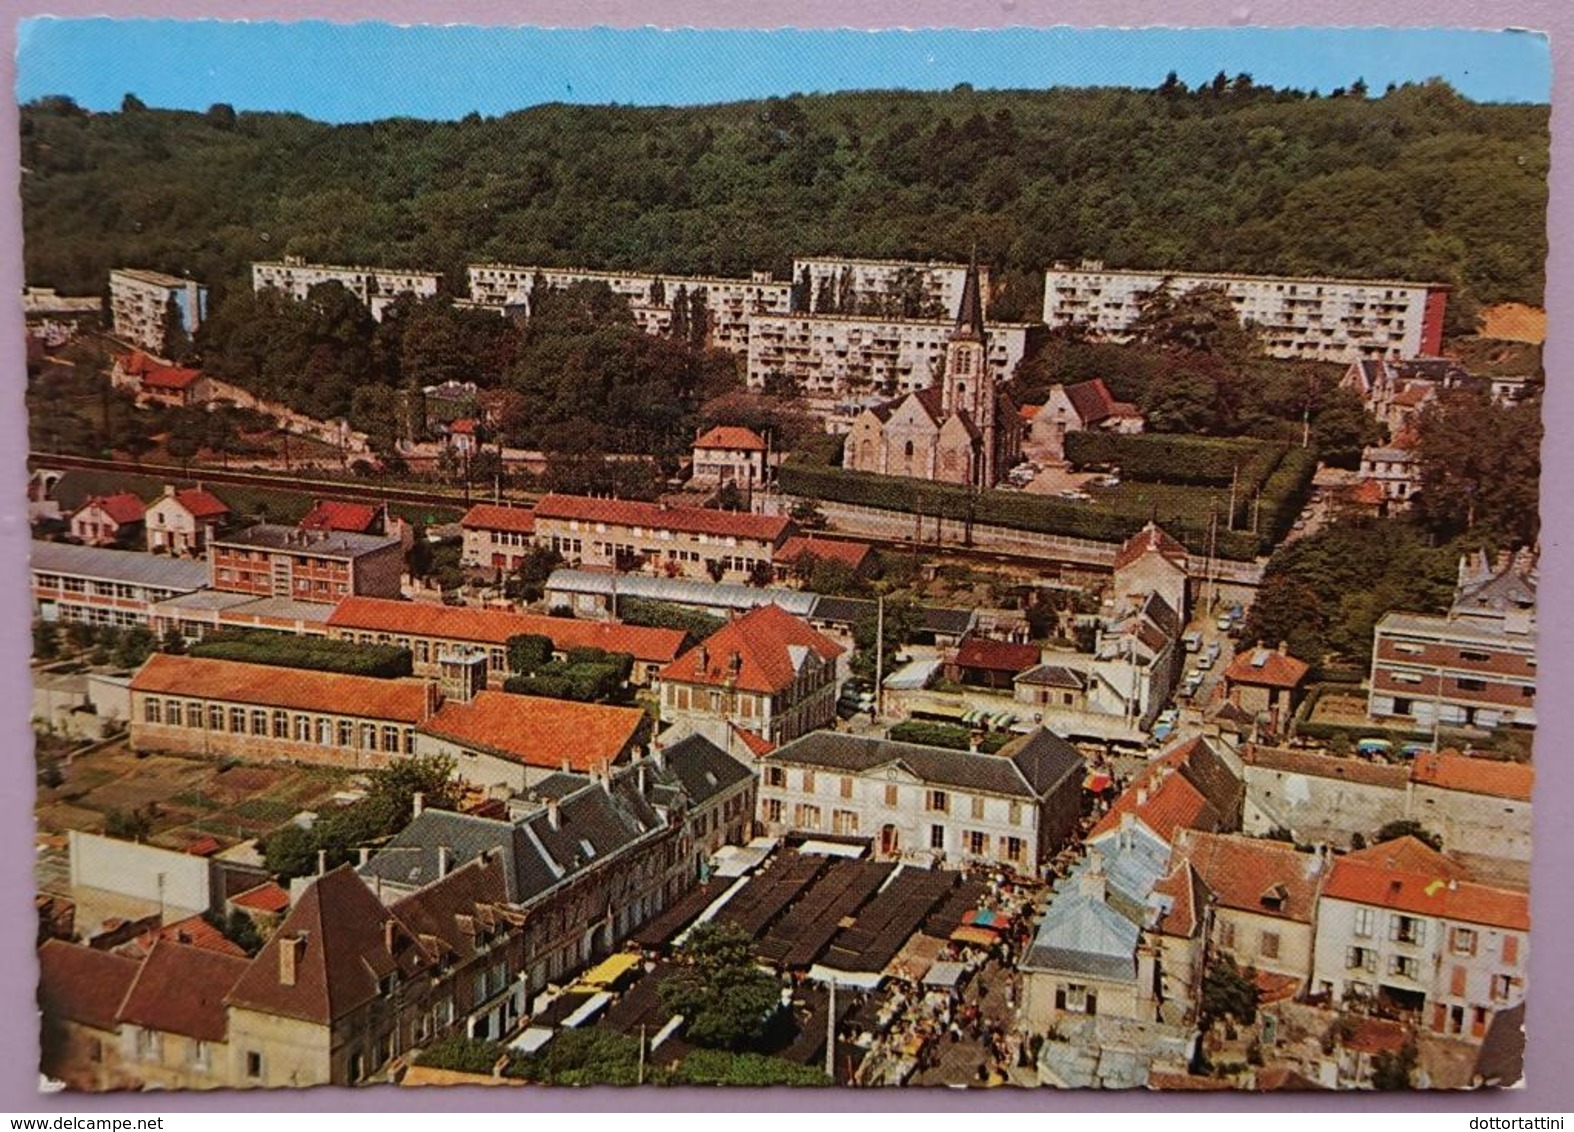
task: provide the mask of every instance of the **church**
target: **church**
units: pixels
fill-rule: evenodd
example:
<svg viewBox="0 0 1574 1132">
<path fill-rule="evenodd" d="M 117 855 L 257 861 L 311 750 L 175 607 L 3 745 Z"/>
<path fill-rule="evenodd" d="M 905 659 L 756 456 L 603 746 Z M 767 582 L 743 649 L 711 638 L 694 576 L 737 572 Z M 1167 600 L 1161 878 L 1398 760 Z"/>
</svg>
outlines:
<svg viewBox="0 0 1574 1132">
<path fill-rule="evenodd" d="M 975 261 L 966 277 L 955 327 L 948 340 L 941 370 L 934 385 L 863 411 L 853 422 L 844 450 L 843 466 L 850 470 L 991 488 L 1021 457 L 1021 418 L 1011 399 L 997 388 L 997 378 L 987 362 L 987 339 L 978 269 Z"/>
</svg>

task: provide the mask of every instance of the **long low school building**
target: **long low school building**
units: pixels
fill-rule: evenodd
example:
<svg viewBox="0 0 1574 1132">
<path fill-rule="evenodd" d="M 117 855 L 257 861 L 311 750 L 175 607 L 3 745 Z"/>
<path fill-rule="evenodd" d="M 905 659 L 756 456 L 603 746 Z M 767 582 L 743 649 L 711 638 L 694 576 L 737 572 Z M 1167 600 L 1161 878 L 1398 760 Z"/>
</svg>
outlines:
<svg viewBox="0 0 1574 1132">
<path fill-rule="evenodd" d="M 139 552 L 34 540 L 30 550 L 31 585 L 35 616 L 46 622 L 76 622 L 119 627 L 150 626 L 154 604 L 194 593 L 207 585 L 208 571 L 204 563 Z"/>
<path fill-rule="evenodd" d="M 362 644 L 391 644 L 411 650 L 413 670 L 417 675 L 435 675 L 444 656 L 480 653 L 487 657 L 488 682 L 497 686 L 508 674 L 507 642 L 517 635 L 538 635 L 551 639 L 554 653 L 561 658 L 575 648 L 597 648 L 612 653 L 629 653 L 634 659 L 631 681 L 645 685 L 656 670 L 678 657 L 685 641 L 684 631 L 520 613 L 504 610 L 466 608 L 368 597 L 352 597 L 340 602 L 327 619 L 328 636 Z"/>
</svg>

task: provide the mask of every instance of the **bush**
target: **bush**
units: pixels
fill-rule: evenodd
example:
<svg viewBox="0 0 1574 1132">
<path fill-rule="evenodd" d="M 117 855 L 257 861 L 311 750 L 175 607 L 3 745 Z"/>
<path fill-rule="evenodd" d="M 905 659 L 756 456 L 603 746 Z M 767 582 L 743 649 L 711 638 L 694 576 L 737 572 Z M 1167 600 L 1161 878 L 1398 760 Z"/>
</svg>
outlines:
<svg viewBox="0 0 1574 1132">
<path fill-rule="evenodd" d="M 362 645 L 350 641 L 259 631 L 242 631 L 232 633 L 212 634 L 189 647 L 189 655 L 197 657 L 387 678 L 409 676 L 412 671 L 411 650 L 390 645 Z"/>
<path fill-rule="evenodd" d="M 834 1083 L 821 1069 L 810 1065 L 802 1065 L 782 1059 L 750 1053 L 737 1053 L 712 1049 L 700 1049 L 691 1053 L 681 1062 L 668 1079 L 670 1084 L 748 1086 L 826 1086 Z"/>
<path fill-rule="evenodd" d="M 1156 433 L 1128 435 L 1098 431 L 1078 431 L 1065 435 L 1065 458 L 1078 470 L 1095 465 L 1118 465 L 1122 478 L 1140 482 L 1218 486 L 1228 486 L 1237 475 L 1245 476 L 1247 466 L 1264 460 L 1276 448 L 1282 451 L 1284 446 L 1249 439 L 1217 438 Z M 1278 462 L 1275 452 L 1271 461 Z"/>
<path fill-rule="evenodd" d="M 437 1043 L 421 1051 L 415 1063 L 428 1067 L 466 1073 L 490 1075 L 498 1063 L 507 1057 L 507 1050 L 498 1043 L 455 1037 Z"/>
<path fill-rule="evenodd" d="M 510 671 L 514 673 L 528 673 L 549 663 L 553 655 L 553 643 L 550 637 L 538 634 L 522 634 L 510 637 L 506 643 L 508 660 Z"/>
<path fill-rule="evenodd" d="M 724 618 L 671 603 L 635 597 L 623 597 L 618 600 L 618 616 L 624 623 L 647 627 L 678 629 L 686 632 L 692 640 L 704 639 L 726 625 Z"/>
</svg>

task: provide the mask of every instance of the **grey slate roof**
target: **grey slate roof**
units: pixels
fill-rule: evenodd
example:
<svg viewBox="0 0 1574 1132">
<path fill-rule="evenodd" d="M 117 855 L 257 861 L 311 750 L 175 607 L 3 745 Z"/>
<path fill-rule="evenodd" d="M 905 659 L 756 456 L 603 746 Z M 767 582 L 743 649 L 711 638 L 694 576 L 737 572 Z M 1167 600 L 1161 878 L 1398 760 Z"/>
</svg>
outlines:
<svg viewBox="0 0 1574 1132">
<path fill-rule="evenodd" d="M 208 583 L 208 568 L 205 563 L 140 552 L 34 540 L 30 549 L 30 568 L 36 572 L 95 579 L 188 592 L 203 588 Z"/>
<path fill-rule="evenodd" d="M 765 756 L 765 760 L 860 773 L 895 763 L 901 765 L 924 782 L 1022 798 L 1039 797 L 1012 758 L 949 749 L 817 730 L 790 742 Z"/>
<path fill-rule="evenodd" d="M 1009 743 L 996 755 L 1009 757 L 1037 796 L 1044 796 L 1054 791 L 1068 780 L 1074 780 L 1079 791 L 1085 767 L 1084 759 L 1074 746 L 1064 739 L 1044 728 Z"/>
<path fill-rule="evenodd" d="M 1109 981 L 1134 982 L 1136 977 L 1135 951 L 1140 935 L 1139 927 L 1106 903 L 1089 893 L 1070 891 L 1055 898 L 1040 925 L 1033 942 L 1020 964 L 1023 970 L 1043 970 L 1082 974 Z"/>
<path fill-rule="evenodd" d="M 632 774 L 624 774 L 609 784 L 593 783 L 559 801 L 555 828 L 551 809 L 542 809 L 520 820 L 518 827 L 527 842 L 517 861 L 519 903 L 529 903 L 575 872 L 600 861 L 665 828 L 665 820 L 638 791 Z"/>
<path fill-rule="evenodd" d="M 463 865 L 490 850 L 501 850 L 510 898 L 517 898 L 516 861 L 523 847 L 522 836 L 511 822 L 428 808 L 416 817 L 357 871 L 374 889 L 378 879 L 406 888 L 420 888 L 439 879 L 439 846 L 449 850 L 450 869 Z"/>
<path fill-rule="evenodd" d="M 528 793 L 543 799 L 559 799 L 580 789 L 589 784 L 591 780 L 588 776 L 565 772 L 554 772 L 528 788 Z"/>
<path fill-rule="evenodd" d="M 343 532 L 302 531 L 295 527 L 278 524 L 258 524 L 240 531 L 212 538 L 212 544 L 294 552 L 316 556 L 350 559 L 399 544 L 399 537 Z"/>
<path fill-rule="evenodd" d="M 702 805 L 717 795 L 754 777 L 753 771 L 702 736 L 694 734 L 665 749 L 663 760 L 669 773 L 676 778 L 693 805 Z"/>
<path fill-rule="evenodd" d="M 1086 676 L 1074 669 L 1059 665 L 1041 664 L 1015 676 L 1015 683 L 1082 690 L 1086 688 L 1088 683 Z"/>
</svg>

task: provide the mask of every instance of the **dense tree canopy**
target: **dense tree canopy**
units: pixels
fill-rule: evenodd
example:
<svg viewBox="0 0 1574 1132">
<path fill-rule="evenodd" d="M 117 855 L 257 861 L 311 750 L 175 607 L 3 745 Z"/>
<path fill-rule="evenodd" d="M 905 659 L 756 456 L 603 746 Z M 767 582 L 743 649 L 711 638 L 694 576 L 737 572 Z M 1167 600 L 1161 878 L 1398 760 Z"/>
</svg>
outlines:
<svg viewBox="0 0 1574 1132">
<path fill-rule="evenodd" d="M 1542 427 L 1540 399 L 1534 398 L 1506 407 L 1495 403 L 1485 391 L 1454 390 L 1444 394 L 1420 414 L 1418 458 L 1421 482 L 1417 508 L 1433 532 L 1445 538 L 1468 533 L 1476 538 L 1497 539 L 1515 546 L 1533 543 L 1539 531 L 1539 480 Z"/>
<path fill-rule="evenodd" d="M 1156 89 L 841 93 L 687 108 L 540 106 L 499 117 L 433 123 L 404 119 L 329 126 L 296 115 L 146 110 L 130 98 L 122 113 L 87 113 L 65 98 L 43 98 L 22 108 L 21 132 L 27 279 L 72 293 L 98 294 L 109 267 L 129 263 L 190 274 L 214 285 L 216 300 L 249 288 L 248 263 L 297 253 L 318 261 L 428 266 L 462 293 L 464 263 L 501 260 L 740 275 L 767 268 L 786 280 L 794 254 L 963 259 L 974 243 L 1003 286 L 995 311 L 1002 317 L 1030 316 L 1041 301 L 1043 268 L 1087 256 L 1129 266 L 1405 277 L 1455 283 L 1455 309 L 1506 299 L 1541 301 L 1549 147 L 1547 106 L 1472 104 L 1440 81 L 1404 86 L 1381 97 L 1318 98 L 1235 80 L 1193 91 L 1172 83 Z M 834 287 L 799 304 L 836 305 L 842 297 Z"/>
</svg>

